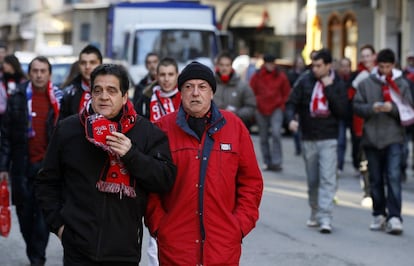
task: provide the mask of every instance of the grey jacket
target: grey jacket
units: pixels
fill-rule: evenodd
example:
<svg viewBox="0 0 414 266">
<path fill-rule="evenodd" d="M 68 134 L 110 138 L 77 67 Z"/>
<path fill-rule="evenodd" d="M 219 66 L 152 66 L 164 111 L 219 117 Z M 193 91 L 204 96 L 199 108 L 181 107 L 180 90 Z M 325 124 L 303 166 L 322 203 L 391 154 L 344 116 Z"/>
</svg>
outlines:
<svg viewBox="0 0 414 266">
<path fill-rule="evenodd" d="M 219 109 L 227 109 L 233 112 L 238 116 L 244 121 L 249 121 L 253 119 L 255 114 L 256 106 L 256 99 L 254 94 L 252 90 L 247 83 L 242 80 L 238 75 L 234 73 L 231 78 L 226 84 L 221 81 L 220 77 L 216 73 L 217 89 L 214 95 L 214 101 Z"/>
<path fill-rule="evenodd" d="M 405 129 L 401 124 L 397 107 L 394 102 L 393 105 L 392 111 L 388 113 L 375 113 L 373 110 L 373 103 L 384 101 L 382 91 L 383 82 L 379 78 L 377 75 L 377 70 L 374 69 L 370 76 L 360 82 L 357 87 L 357 91 L 353 101 L 354 112 L 364 119 L 362 142 L 363 146 L 373 147 L 381 150 L 391 144 L 398 143 L 403 143 L 405 135 Z M 412 106 L 413 102 L 408 83 L 403 78 L 401 70 L 393 69 L 393 78 L 399 89 L 403 99 Z"/>
</svg>

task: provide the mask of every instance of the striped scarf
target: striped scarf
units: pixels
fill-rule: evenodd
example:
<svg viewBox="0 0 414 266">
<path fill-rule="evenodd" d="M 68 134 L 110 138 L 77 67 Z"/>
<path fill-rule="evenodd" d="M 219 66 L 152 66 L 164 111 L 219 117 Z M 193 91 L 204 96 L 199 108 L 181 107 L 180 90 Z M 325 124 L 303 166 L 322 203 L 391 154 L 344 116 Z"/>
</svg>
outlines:
<svg viewBox="0 0 414 266">
<path fill-rule="evenodd" d="M 33 120 L 32 103 L 33 91 L 31 82 L 29 82 L 27 87 L 26 90 L 27 103 L 28 111 L 28 137 L 31 138 L 35 136 L 35 132 L 33 128 L 32 121 Z M 56 124 L 59 114 L 59 110 L 60 106 L 59 102 L 56 98 L 55 92 L 54 91 L 54 87 L 51 81 L 49 81 L 47 85 L 47 93 L 49 100 L 54 112 L 54 124 Z"/>
<path fill-rule="evenodd" d="M 126 197 L 136 198 L 135 185 L 135 180 L 130 175 L 124 164 L 118 155 L 113 152 L 106 143 L 106 136 L 115 131 L 120 132 L 124 134 L 134 127 L 136 122 L 137 114 L 132 104 L 129 100 L 121 111 L 121 118 L 117 121 L 112 121 L 99 114 L 93 113 L 92 108 L 84 108 L 80 114 L 80 119 L 85 128 L 86 139 L 95 145 L 108 153 L 108 157 L 102 170 L 98 181 L 96 185 L 99 191 L 109 193 L 119 193 L 121 199 L 124 194 Z"/>
</svg>

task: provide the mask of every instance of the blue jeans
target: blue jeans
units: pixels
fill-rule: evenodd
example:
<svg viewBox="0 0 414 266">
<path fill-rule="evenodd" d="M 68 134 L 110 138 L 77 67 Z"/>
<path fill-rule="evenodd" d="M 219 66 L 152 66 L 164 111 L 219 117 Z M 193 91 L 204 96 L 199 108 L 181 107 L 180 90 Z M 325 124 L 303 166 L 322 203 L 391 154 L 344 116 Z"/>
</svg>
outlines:
<svg viewBox="0 0 414 266">
<path fill-rule="evenodd" d="M 378 149 L 369 147 L 364 148 L 368 163 L 368 167 L 372 201 L 373 199 L 373 215 L 383 215 L 388 218 L 395 217 L 401 218 L 402 191 L 401 188 L 401 166 L 403 155 L 403 144 L 395 143 L 397 144 L 392 144 L 382 149 Z M 387 193 L 385 193 L 384 185 L 386 185 Z"/>
<path fill-rule="evenodd" d="M 295 149 L 295 155 L 299 155 L 303 152 L 302 151 L 301 137 L 302 138 L 301 130 L 300 127 L 297 131 L 292 134 L 293 136 L 294 145 Z"/>
<path fill-rule="evenodd" d="M 311 216 L 319 221 L 319 223 L 331 223 L 333 207 L 334 207 L 333 201 L 336 190 L 337 179 L 336 175 L 337 163 L 337 139 L 331 139 L 327 140 L 321 140 L 315 141 L 303 140 L 303 159 L 304 157 L 306 171 L 308 188 L 308 198 L 311 209 Z"/>
<path fill-rule="evenodd" d="M 283 121 L 283 113 L 282 109 L 277 109 L 269 116 L 263 115 L 256 111 L 256 120 L 259 130 L 260 145 L 263 159 L 263 162 L 268 165 L 277 165 L 281 166 L 282 162 L 282 157 L 281 134 L 281 129 Z M 272 139 L 272 143 L 270 145 L 269 139 L 270 135 L 268 130 L 270 129 Z"/>
<path fill-rule="evenodd" d="M 19 193 L 18 197 L 23 200 L 16 202 L 16 211 L 21 232 L 26 244 L 26 252 L 31 264 L 44 264 L 46 260 L 46 256 L 45 253 L 49 237 L 49 230 L 44 220 L 42 212 L 35 199 L 34 192 L 34 186 L 33 182 L 36 175 L 40 169 L 41 165 L 40 163 L 36 164 L 30 164 L 27 176 L 13 177 L 13 181 L 12 186 L 17 186 L 13 193 Z"/>
</svg>

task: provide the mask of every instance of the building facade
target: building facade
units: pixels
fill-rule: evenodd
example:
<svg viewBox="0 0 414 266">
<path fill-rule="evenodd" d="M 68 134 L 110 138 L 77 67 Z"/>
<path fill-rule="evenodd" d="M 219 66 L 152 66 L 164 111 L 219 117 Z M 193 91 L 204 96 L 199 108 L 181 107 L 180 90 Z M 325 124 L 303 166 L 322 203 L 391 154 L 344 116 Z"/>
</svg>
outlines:
<svg viewBox="0 0 414 266">
<path fill-rule="evenodd" d="M 385 48 L 390 48 L 394 50 L 400 60 L 401 66 L 405 66 L 405 59 L 408 54 L 414 50 L 414 19 L 411 15 L 414 11 L 414 0 L 345 0 L 341 1 L 335 0 L 307 0 L 307 31 L 306 52 L 309 53 L 314 49 L 318 49 L 322 47 L 326 47 L 330 49 L 336 59 L 347 57 L 352 59 L 354 70 L 358 61 L 358 48 L 365 44 L 371 44 L 378 50 Z"/>
<path fill-rule="evenodd" d="M 110 4 L 123 1 L 108 0 L 9 0 L 0 2 L 0 31 L 0 41 L 7 43 L 11 51 L 24 50 L 46 55 L 55 54 L 77 54 L 87 43 L 92 43 L 98 46 L 102 51 L 106 51 L 107 19 L 107 10 Z M 239 1 L 206 0 L 197 2 L 214 6 L 216 10 L 217 27 L 224 32 L 231 32 L 231 49 L 237 53 L 272 53 L 281 58 L 293 58 L 294 55 L 302 50 L 306 40 L 305 36 L 306 22 L 304 18 L 306 4 L 306 0 Z"/>
</svg>

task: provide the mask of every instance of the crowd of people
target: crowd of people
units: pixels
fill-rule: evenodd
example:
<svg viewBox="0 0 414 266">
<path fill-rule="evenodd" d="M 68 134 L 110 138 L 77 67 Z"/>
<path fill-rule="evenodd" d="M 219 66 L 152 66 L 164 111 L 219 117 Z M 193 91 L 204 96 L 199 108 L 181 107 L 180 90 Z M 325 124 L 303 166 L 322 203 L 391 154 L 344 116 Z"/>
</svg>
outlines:
<svg viewBox="0 0 414 266">
<path fill-rule="evenodd" d="M 134 95 L 129 95 L 130 81 L 126 70 L 122 65 L 104 64 L 100 50 L 91 44 L 83 48 L 62 88 L 58 88 L 51 83 L 52 67 L 47 57 L 38 56 L 29 63 L 28 74 L 24 72 L 16 56 L 7 53 L 7 46 L 0 45 L 0 179 L 11 180 L 12 201 L 15 206 L 21 232 L 26 245 L 26 253 L 31 265 L 45 265 L 49 231 L 59 236 L 64 249 L 63 265 L 139 265 L 144 224 L 151 236 L 147 251 L 149 265 L 207 264 L 224 265 L 237 265 L 241 255 L 241 241 L 255 226 L 263 190 L 262 171 L 283 172 L 282 132 L 287 128 L 293 136 L 296 154 L 304 159 L 310 213 L 305 225 L 319 228 L 320 233 L 331 233 L 337 180 L 343 174 L 349 133 L 351 137 L 351 161 L 356 177 L 361 178 L 363 186 L 361 205 L 372 208 L 371 230 L 383 230 L 392 234 L 401 234 L 403 230 L 401 212 L 402 197 L 401 184 L 406 178 L 409 141 L 413 139 L 414 109 L 414 55 L 408 57 L 406 69 L 398 69 L 396 57 L 391 49 L 383 49 L 378 52 L 370 44 L 360 47 L 358 70 L 352 71 L 352 61 L 347 58 L 334 59 L 328 49 L 313 51 L 310 56 L 311 64 L 307 65 L 301 55 L 295 56 L 293 67 L 287 70 L 278 67 L 275 55 L 265 54 L 262 58 L 263 64 L 243 76 L 234 70 L 232 53 L 223 52 L 216 58 L 214 70 L 196 61 L 189 64 L 181 71 L 173 57 L 160 58 L 154 51 L 146 55 L 145 62 L 148 72 L 135 86 Z M 250 134 L 253 126 L 257 126 L 263 164 L 260 170 Z"/>
<path fill-rule="evenodd" d="M 263 190 L 262 174 L 257 162 L 252 140 L 245 124 L 234 112 L 239 106 L 236 102 L 233 109 L 223 110 L 214 103 L 214 95 L 219 88 L 218 77 L 210 68 L 198 62 L 191 63 L 180 73 L 174 58 L 160 58 L 154 53 L 148 54 L 146 64 L 150 73 L 136 86 L 135 95 L 129 95 L 130 83 L 127 71 L 123 66 L 115 64 L 103 64 L 101 51 L 91 44 L 81 50 L 64 88 L 58 88 L 51 82 L 52 66 L 46 57 L 38 56 L 30 62 L 27 77 L 15 55 L 7 55 L 7 47 L 0 47 L 1 79 L 0 83 L 1 99 L 0 179 L 10 180 L 13 200 L 30 265 L 45 265 L 47 246 L 50 232 L 56 234 L 62 243 L 64 253 L 62 260 L 63 265 L 138 265 L 140 261 L 144 222 L 151 236 L 148 252 L 150 265 L 207 264 L 239 264 L 242 240 L 254 228 L 259 216 L 259 207 Z M 254 95 L 250 93 L 249 100 L 255 108 Z M 247 83 L 242 92 L 250 92 Z"/>
</svg>

